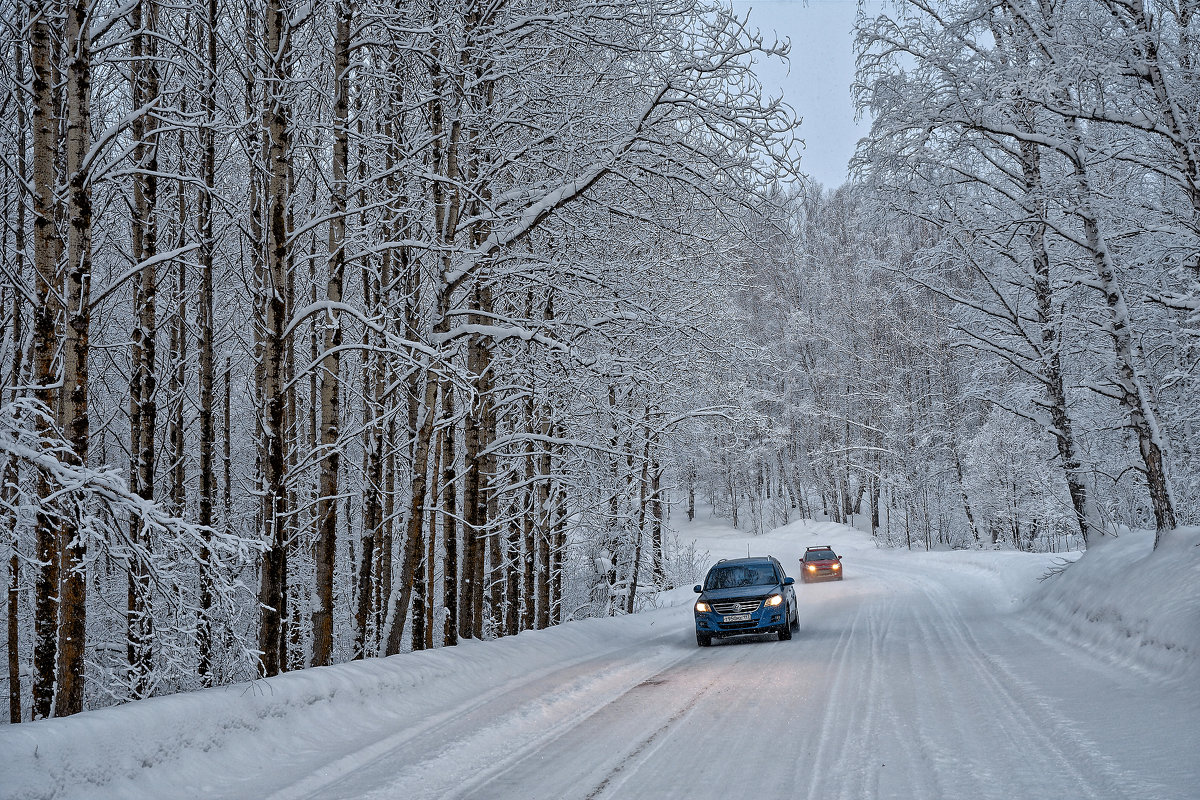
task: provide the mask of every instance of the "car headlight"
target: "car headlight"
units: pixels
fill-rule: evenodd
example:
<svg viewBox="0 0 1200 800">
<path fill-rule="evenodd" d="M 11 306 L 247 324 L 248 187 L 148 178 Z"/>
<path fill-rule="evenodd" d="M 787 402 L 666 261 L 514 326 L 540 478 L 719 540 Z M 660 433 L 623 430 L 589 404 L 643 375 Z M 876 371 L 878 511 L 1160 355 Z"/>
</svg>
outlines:
<svg viewBox="0 0 1200 800">
<path fill-rule="evenodd" d="M 695 605 L 695 611 L 699 613 L 706 613 L 711 611 L 711 608 L 709 604 L 703 601 L 697 601 Z"/>
<path fill-rule="evenodd" d="M 840 563 L 835 563 L 830 567 L 834 570 L 839 570 L 840 568 Z"/>
<path fill-rule="evenodd" d="M 816 565 L 812 564 L 808 564 L 807 567 L 808 571 L 813 572 L 815 572 L 817 569 Z"/>
<path fill-rule="evenodd" d="M 783 596 L 779 594 L 775 594 L 767 598 L 765 605 L 769 607 L 774 607 L 782 604 L 783 600 Z"/>
</svg>

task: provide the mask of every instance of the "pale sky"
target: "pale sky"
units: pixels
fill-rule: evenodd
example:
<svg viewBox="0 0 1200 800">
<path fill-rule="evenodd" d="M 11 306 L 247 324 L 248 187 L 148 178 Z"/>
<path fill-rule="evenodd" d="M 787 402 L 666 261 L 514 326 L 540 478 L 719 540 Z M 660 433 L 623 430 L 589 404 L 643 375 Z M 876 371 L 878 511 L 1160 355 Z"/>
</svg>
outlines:
<svg viewBox="0 0 1200 800">
<path fill-rule="evenodd" d="M 777 95 L 781 90 L 785 99 L 803 119 L 800 132 L 806 143 L 801 165 L 804 171 L 828 189 L 836 188 L 846 180 L 848 163 L 858 139 L 868 132 L 869 125 L 865 120 L 856 124 L 850 88 L 853 78 L 854 66 L 852 29 L 859 3 L 852 0 L 733 0 L 734 9 L 741 14 L 749 13 L 751 25 L 760 29 L 768 42 L 774 38 L 791 40 L 790 68 L 777 59 L 758 64 L 757 71 L 768 94 Z M 877 0 L 871 0 L 865 4 L 870 13 L 877 13 L 884 5 Z"/>
</svg>

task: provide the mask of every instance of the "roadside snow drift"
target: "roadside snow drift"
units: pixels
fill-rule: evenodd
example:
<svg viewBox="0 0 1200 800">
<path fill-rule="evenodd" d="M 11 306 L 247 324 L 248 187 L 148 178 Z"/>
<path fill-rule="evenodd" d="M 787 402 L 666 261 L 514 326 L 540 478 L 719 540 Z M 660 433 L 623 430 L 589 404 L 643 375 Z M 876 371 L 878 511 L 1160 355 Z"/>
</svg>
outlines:
<svg viewBox="0 0 1200 800">
<path fill-rule="evenodd" d="M 1080 559 L 1040 584 L 1032 593 L 1027 611 L 1071 643 L 1128 667 L 1167 677 L 1182 677 L 1200 672 L 1200 527 L 1181 528 L 1167 535 L 1157 550 L 1153 549 L 1153 531 L 1132 531 L 1116 537 L 1101 536 Z"/>
</svg>

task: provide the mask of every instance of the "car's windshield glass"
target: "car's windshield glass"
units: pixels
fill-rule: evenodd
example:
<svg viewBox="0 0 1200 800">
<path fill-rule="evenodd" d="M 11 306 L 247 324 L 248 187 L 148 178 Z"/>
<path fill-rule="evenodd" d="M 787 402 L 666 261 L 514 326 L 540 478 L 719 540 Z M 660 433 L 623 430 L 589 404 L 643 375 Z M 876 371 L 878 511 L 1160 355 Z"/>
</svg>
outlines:
<svg viewBox="0 0 1200 800">
<path fill-rule="evenodd" d="M 708 575 L 704 589 L 724 589 L 748 586 L 767 585 L 779 583 L 773 566 L 768 564 L 743 564 L 713 568 Z"/>
<path fill-rule="evenodd" d="M 832 551 L 811 551 L 806 554 L 805 558 L 809 561 L 824 560 L 834 560 L 836 557 Z"/>
</svg>

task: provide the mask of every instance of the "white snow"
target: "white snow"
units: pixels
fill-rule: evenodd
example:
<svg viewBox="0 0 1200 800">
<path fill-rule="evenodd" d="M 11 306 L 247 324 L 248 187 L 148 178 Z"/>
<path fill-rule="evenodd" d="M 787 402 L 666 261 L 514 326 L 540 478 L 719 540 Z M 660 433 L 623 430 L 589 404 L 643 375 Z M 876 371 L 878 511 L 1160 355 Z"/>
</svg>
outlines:
<svg viewBox="0 0 1200 800">
<path fill-rule="evenodd" d="M 867 534 L 830 523 L 797 522 L 756 538 L 712 520 L 681 524 L 681 535 L 715 558 L 771 553 L 798 577 L 797 559 L 807 545 L 830 543 L 845 560 L 846 581 L 797 586 L 802 626 L 792 642 L 750 638 L 697 649 L 692 628 L 690 586 L 660 597 L 661 608 L 628 617 L 582 621 L 500 640 L 292 673 L 243 685 L 144 701 L 62 719 L 0 728 L 0 798 L 391 798 L 741 797 L 759 795 L 824 798 L 1196 798 L 1200 791 L 1200 529 L 1182 529 L 1151 553 L 1152 534 L 1137 532 L 1101 542 L 1059 576 L 1038 582 L 1062 557 L 997 551 L 917 553 L 876 549 Z"/>
</svg>

